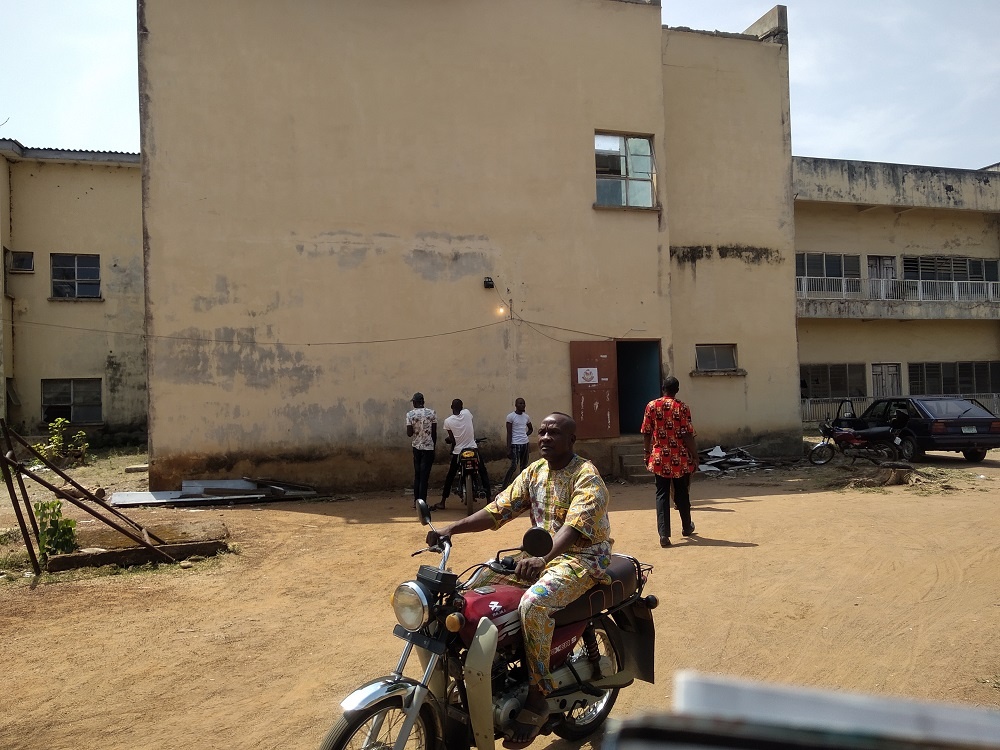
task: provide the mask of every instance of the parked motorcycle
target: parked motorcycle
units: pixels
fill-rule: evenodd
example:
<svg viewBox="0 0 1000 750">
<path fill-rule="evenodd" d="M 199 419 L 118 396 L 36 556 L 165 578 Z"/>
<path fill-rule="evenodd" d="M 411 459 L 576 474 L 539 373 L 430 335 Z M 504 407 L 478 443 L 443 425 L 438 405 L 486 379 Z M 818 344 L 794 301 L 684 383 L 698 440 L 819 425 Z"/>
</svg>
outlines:
<svg viewBox="0 0 1000 750">
<path fill-rule="evenodd" d="M 489 500 L 489 487 L 483 488 L 480 476 L 480 455 L 477 449 L 466 448 L 459 453 L 459 469 L 456 475 L 457 487 L 457 493 L 462 500 L 466 507 L 467 515 L 471 515 L 474 511 L 476 498 L 480 496 Z M 477 445 L 486 442 L 489 438 L 476 438 Z"/>
<path fill-rule="evenodd" d="M 848 402 L 842 402 L 836 419 L 831 422 L 827 420 L 819 424 L 819 430 L 824 439 L 809 450 L 809 459 L 813 464 L 820 465 L 828 463 L 839 449 L 844 456 L 852 458 L 852 462 L 861 458 L 877 463 L 899 460 L 899 447 L 902 441 L 900 433 L 910 417 L 904 410 L 896 410 L 888 426 L 856 429 L 848 426 L 855 418 Z M 841 415 L 845 403 L 848 404 L 848 410 Z"/>
<path fill-rule="evenodd" d="M 536 526 L 525 533 L 520 549 L 499 551 L 494 559 L 457 574 L 448 569 L 451 539 L 413 553 L 440 553 L 439 566 L 420 565 L 415 579 L 399 584 L 390 599 L 398 622 L 392 633 L 406 643 L 393 673 L 362 685 L 342 702 L 343 715 L 323 739 L 321 750 L 344 750 L 349 748 L 435 750 L 475 747 L 479 750 L 494 750 L 496 739 L 504 735 L 525 703 L 529 689 L 518 608 L 524 589 L 505 585 L 476 586 L 477 573 L 485 568 L 508 576 L 515 570 L 515 559 L 501 554 L 520 551 L 539 557 L 551 551 L 552 538 Z M 654 626 L 651 611 L 659 603 L 654 595 L 641 596 L 652 567 L 628 556 L 615 554 L 608 572 L 613 582 L 593 588 L 557 614 L 551 650 L 551 668 L 557 689 L 548 696 L 549 719 L 540 732 L 578 741 L 598 731 L 611 711 L 620 690 L 637 679 L 653 683 Z M 419 680 L 403 676 L 405 666 L 415 652 L 423 672 Z M 430 525 L 430 513 L 424 500 L 416 500 L 421 524 Z"/>
</svg>

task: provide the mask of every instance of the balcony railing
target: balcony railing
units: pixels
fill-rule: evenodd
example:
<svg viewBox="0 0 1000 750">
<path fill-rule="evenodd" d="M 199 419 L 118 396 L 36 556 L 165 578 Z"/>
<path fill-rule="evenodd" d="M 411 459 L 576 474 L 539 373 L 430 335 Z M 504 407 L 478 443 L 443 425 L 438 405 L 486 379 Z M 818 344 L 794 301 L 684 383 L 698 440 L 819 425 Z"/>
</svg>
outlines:
<svg viewBox="0 0 1000 750">
<path fill-rule="evenodd" d="M 796 294 L 797 298 L 940 302 L 1000 302 L 1000 282 L 976 281 L 950 281 L 832 278 L 796 277 Z"/>
</svg>

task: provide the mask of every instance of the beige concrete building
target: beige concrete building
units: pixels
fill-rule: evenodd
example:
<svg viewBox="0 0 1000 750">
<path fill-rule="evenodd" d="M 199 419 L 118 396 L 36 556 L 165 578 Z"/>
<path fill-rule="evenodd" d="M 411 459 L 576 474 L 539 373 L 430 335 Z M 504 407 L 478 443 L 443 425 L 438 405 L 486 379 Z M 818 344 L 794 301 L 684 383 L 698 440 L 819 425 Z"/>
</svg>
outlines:
<svg viewBox="0 0 1000 750">
<path fill-rule="evenodd" d="M 28 148 L 13 140 L 0 140 L 0 240 L 4 256 L 4 294 L 2 336 L 2 365 L 7 391 L 2 413 L 14 429 L 26 435 L 45 434 L 46 424 L 61 416 L 100 440 L 145 439 L 147 400 L 145 381 L 144 308 L 139 155 L 135 154 L 89 152 Z"/>
<path fill-rule="evenodd" d="M 1000 404 L 1000 176 L 994 168 L 975 171 L 795 157 L 794 162 L 796 281 L 799 352 L 804 419 L 815 420 L 835 412 L 840 397 L 852 397 L 856 409 L 885 394 L 973 394 L 996 412 Z"/>
<path fill-rule="evenodd" d="M 443 420 L 452 397 L 462 398 L 475 415 L 477 431 L 501 448 L 504 418 L 519 395 L 536 419 L 555 409 L 574 413 L 581 427 L 580 451 L 610 471 L 612 445 L 636 439 L 643 407 L 664 374 L 678 375 L 704 442 L 755 443 L 765 452 L 797 449 L 801 433 L 795 335 L 794 250 L 785 11 L 778 7 L 744 34 L 713 34 L 661 27 L 659 3 L 617 0 L 410 2 L 276 4 L 262 1 L 141 0 L 139 39 L 150 407 L 150 487 L 171 488 L 190 475 L 268 475 L 342 488 L 408 483 L 412 476 L 403 418 L 416 389 Z"/>
</svg>

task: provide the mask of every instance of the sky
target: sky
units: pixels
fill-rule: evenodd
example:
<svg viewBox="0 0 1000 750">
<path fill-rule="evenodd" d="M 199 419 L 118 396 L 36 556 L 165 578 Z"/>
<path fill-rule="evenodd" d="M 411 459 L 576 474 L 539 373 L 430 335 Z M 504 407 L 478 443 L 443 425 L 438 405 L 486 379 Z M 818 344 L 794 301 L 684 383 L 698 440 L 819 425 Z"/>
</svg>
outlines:
<svg viewBox="0 0 1000 750">
<path fill-rule="evenodd" d="M 997 31 L 1000 27 L 1000 0 L 788 0 L 792 150 L 795 155 L 975 169 L 1000 162 L 1000 56 L 997 52 Z M 0 136 L 30 147 L 139 152 L 135 0 L 0 0 L 0 16 L 5 26 L 0 54 Z M 771 0 L 662 0 L 662 21 L 665 25 L 740 33 L 772 7 Z"/>
</svg>

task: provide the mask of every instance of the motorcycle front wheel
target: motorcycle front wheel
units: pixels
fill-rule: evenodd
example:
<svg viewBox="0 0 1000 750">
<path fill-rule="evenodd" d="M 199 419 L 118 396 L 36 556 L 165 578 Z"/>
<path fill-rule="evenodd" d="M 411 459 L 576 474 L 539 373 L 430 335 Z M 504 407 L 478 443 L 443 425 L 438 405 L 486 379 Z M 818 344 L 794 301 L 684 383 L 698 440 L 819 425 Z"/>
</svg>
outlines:
<svg viewBox="0 0 1000 750">
<path fill-rule="evenodd" d="M 828 463 L 833 457 L 835 453 L 834 447 L 829 443 L 820 443 L 812 448 L 808 456 L 811 463 L 818 465 L 822 465 Z"/>
<path fill-rule="evenodd" d="M 877 455 L 876 461 L 897 461 L 899 457 L 899 452 L 896 446 L 891 443 L 878 443 L 873 446 L 872 449 Z"/>
<path fill-rule="evenodd" d="M 472 471 L 466 471 L 464 477 L 464 487 L 467 515 L 471 515 L 474 511 L 475 505 L 474 476 Z"/>
<path fill-rule="evenodd" d="M 400 698 L 389 698 L 350 716 L 342 716 L 323 739 L 320 750 L 388 750 L 394 747 L 406 717 Z M 440 746 L 438 740 L 422 714 L 416 720 L 405 745 L 408 750 L 435 750 Z"/>
<path fill-rule="evenodd" d="M 585 707 L 575 707 L 564 714 L 562 719 L 553 728 L 554 733 L 561 738 L 569 740 L 579 740 L 589 736 L 598 730 L 610 713 L 618 697 L 619 689 L 615 688 L 604 692 Z M 609 636 L 603 625 L 597 624 L 594 629 L 600 656 L 610 660 L 612 674 L 621 669 L 620 661 L 613 647 Z M 575 646 L 573 652 L 568 659 L 571 663 L 576 661 L 584 662 L 588 659 L 583 639 L 580 639 Z"/>
</svg>

